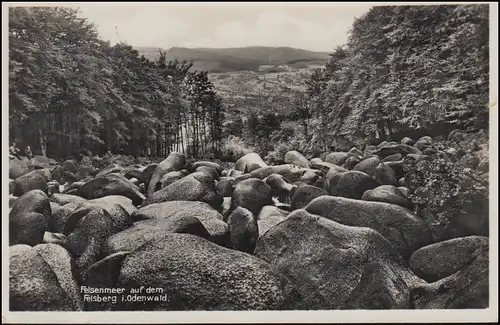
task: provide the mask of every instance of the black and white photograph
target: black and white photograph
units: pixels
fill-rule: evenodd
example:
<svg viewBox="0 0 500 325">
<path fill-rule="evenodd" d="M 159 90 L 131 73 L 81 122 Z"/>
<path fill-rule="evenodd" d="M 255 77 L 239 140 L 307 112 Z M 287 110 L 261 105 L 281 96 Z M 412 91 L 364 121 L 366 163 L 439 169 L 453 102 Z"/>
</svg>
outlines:
<svg viewBox="0 0 500 325">
<path fill-rule="evenodd" d="M 2 3 L 3 146 L 2 322 L 144 322 L 286 322 L 397 322 L 498 321 L 497 74 L 498 5 L 491 3 L 196 2 L 22 3 Z"/>
</svg>

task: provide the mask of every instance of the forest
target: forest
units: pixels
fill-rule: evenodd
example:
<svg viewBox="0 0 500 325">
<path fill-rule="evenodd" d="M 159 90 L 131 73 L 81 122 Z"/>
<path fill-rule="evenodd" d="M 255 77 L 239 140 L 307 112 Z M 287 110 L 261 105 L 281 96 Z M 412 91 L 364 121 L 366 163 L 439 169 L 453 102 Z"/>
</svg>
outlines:
<svg viewBox="0 0 500 325">
<path fill-rule="evenodd" d="M 204 71 L 194 71 L 190 62 L 168 61 L 163 53 L 154 61 L 144 58 L 128 44 L 111 45 L 99 38 L 94 26 L 78 15 L 78 11 L 66 8 L 10 8 L 9 15 L 9 117 L 10 142 L 16 141 L 19 147 L 30 145 L 36 153 L 62 159 L 73 154 L 102 154 L 108 151 L 136 156 L 149 155 L 165 158 L 171 151 L 181 151 L 194 158 L 208 157 L 234 161 L 242 152 L 255 151 L 271 160 L 281 160 L 288 150 L 298 150 L 310 158 L 329 150 L 347 150 L 354 145 L 376 144 L 386 140 L 398 141 L 404 137 L 435 136 L 446 135 L 454 129 L 473 130 L 488 129 L 489 59 L 488 5 L 400 6 L 375 7 L 354 22 L 347 43 L 334 49 L 325 67 L 317 70 L 306 80 L 308 92 L 298 93 L 291 98 L 287 114 L 273 108 L 255 112 L 245 112 L 236 107 L 228 110 Z"/>
<path fill-rule="evenodd" d="M 374 7 L 365 15 L 355 21 L 351 29 L 347 44 L 335 48 L 325 68 L 317 70 L 307 81 L 307 93 L 298 95 L 290 103 L 290 113 L 266 112 L 249 117 L 244 133 L 234 143 L 246 144 L 271 159 L 280 159 L 288 150 L 298 150 L 309 156 L 316 156 L 321 152 L 349 150 L 354 145 L 378 144 L 383 141 L 398 141 L 405 137 L 417 138 L 423 136 L 446 136 L 454 129 L 473 131 L 488 129 L 489 111 L 489 11 L 487 5 L 451 6 L 408 6 Z M 263 137 L 267 138 L 263 144 L 258 141 Z"/>
<path fill-rule="evenodd" d="M 37 154 L 62 159 L 70 155 L 87 154 L 119 153 L 136 156 L 148 154 L 164 157 L 174 150 L 186 152 L 193 157 L 205 156 L 220 150 L 221 128 L 223 117 L 223 106 L 205 72 L 192 70 L 189 62 L 167 62 L 163 54 L 154 62 L 141 57 L 129 44 L 112 45 L 100 39 L 94 26 L 79 16 L 75 9 L 51 7 L 18 8 L 9 9 L 9 119 L 10 141 L 16 141 L 19 147 L 30 145 Z"/>
</svg>

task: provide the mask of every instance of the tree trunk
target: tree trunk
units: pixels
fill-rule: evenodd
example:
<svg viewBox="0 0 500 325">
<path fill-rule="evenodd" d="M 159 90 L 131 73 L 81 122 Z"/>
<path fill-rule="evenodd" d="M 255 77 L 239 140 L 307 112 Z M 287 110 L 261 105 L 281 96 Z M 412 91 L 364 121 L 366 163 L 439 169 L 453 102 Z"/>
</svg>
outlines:
<svg viewBox="0 0 500 325">
<path fill-rule="evenodd" d="M 105 123 L 109 125 L 107 125 L 107 135 L 106 139 L 107 149 L 108 152 L 111 152 L 112 148 L 112 130 L 109 124 L 110 123 Z"/>
<path fill-rule="evenodd" d="M 161 128 L 160 124 L 157 125 L 156 142 L 156 155 L 157 157 L 161 156 L 161 142 L 160 144 L 161 136 Z"/>
<path fill-rule="evenodd" d="M 184 139 L 183 131 L 183 127 L 181 123 L 180 130 L 180 141 L 181 145 L 182 153 L 185 154 Z"/>
<path fill-rule="evenodd" d="M 43 130 L 43 122 L 41 122 L 39 127 L 38 128 L 38 134 L 39 142 L 41 153 L 41 155 L 45 157 L 47 156 L 46 137 L 46 136 Z"/>
</svg>

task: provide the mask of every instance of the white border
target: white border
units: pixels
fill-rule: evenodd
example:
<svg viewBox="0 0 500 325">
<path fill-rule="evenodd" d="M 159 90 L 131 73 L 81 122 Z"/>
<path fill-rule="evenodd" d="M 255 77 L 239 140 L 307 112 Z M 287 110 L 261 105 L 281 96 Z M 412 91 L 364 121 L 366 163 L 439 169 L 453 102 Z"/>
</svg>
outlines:
<svg viewBox="0 0 500 325">
<path fill-rule="evenodd" d="M 338 323 L 364 322 L 369 323 L 384 322 L 388 323 L 411 322 L 429 323 L 434 322 L 442 323 L 449 322 L 467 323 L 472 322 L 498 322 L 498 216 L 497 185 L 498 170 L 498 112 L 497 108 L 498 90 L 498 2 L 481 2 L 490 4 L 490 172 L 490 253 L 490 308 L 481 310 L 410 310 L 376 311 L 353 310 L 347 311 L 285 311 L 273 312 L 269 311 L 185 312 L 8 312 L 9 295 L 8 288 L 9 267 L 8 248 L 8 192 L 7 181 L 2 182 L 2 224 L 4 230 L 2 240 L 2 322 L 17 323 L 21 322 L 42 323 L 193 323 L 247 323 L 258 322 L 275 323 L 279 322 L 294 323 L 298 322 L 313 323 L 331 322 Z M 2 2 L 2 83 L 3 87 L 2 124 L 2 179 L 6 180 L 8 176 L 8 31 L 8 6 L 68 5 L 68 2 L 48 2 L 42 3 L 24 2 Z M 208 3 L 202 2 L 182 3 L 133 2 L 118 4 L 122 6 L 134 5 L 163 6 L 194 6 L 199 5 L 222 6 L 228 5 L 235 6 L 257 5 L 262 6 L 283 5 L 283 2 Z M 341 2 L 330 3 L 320 2 L 307 2 L 297 3 L 287 2 L 288 6 L 319 6 L 333 5 L 354 6 L 358 4 L 387 5 L 416 4 L 478 4 L 475 2 L 402 2 L 398 3 L 370 2 L 351 3 Z M 113 2 L 94 3 L 96 6 L 117 5 Z M 89 2 L 79 3 L 88 6 Z M 74 1 L 71 5 L 80 4 Z"/>
</svg>

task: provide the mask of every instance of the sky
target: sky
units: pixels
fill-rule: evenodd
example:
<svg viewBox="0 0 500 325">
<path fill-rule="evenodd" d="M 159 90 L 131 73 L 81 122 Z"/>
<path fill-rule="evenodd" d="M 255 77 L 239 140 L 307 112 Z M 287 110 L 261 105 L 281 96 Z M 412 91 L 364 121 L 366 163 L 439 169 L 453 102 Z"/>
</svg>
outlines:
<svg viewBox="0 0 500 325">
<path fill-rule="evenodd" d="M 316 51 L 332 51 L 336 46 L 346 43 L 349 30 L 355 18 L 360 17 L 371 8 L 372 4 L 362 3 L 246 3 L 122 3 L 118 4 L 108 3 L 89 3 L 71 4 L 72 7 L 79 7 L 82 15 L 95 24 L 102 38 L 113 43 L 124 41 L 130 45 L 167 48 L 174 47 L 212 47 L 216 48 L 254 46 L 282 46 L 293 47 Z"/>
</svg>

